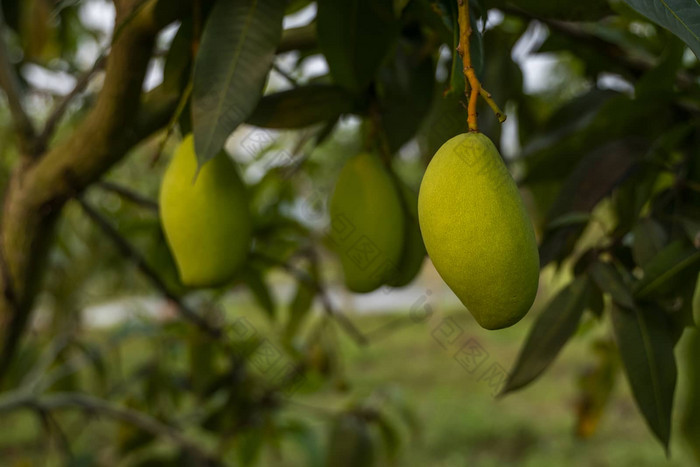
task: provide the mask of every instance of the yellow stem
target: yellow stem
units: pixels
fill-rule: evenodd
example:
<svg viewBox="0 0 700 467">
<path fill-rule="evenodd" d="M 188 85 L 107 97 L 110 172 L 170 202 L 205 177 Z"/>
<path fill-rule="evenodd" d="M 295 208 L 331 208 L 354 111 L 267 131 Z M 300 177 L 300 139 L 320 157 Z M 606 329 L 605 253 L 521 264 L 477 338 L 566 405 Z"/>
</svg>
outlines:
<svg viewBox="0 0 700 467">
<path fill-rule="evenodd" d="M 458 20 L 460 32 L 460 39 L 457 50 L 462 58 L 463 64 L 463 72 L 465 79 L 465 93 L 468 97 L 468 121 L 469 131 L 474 132 L 478 132 L 477 114 L 477 102 L 480 95 L 487 103 L 501 123 L 506 120 L 506 116 L 500 109 L 492 98 L 490 93 L 483 89 L 471 64 L 470 47 L 470 36 L 472 32 L 469 16 L 469 4 L 468 0 L 458 0 Z"/>
</svg>

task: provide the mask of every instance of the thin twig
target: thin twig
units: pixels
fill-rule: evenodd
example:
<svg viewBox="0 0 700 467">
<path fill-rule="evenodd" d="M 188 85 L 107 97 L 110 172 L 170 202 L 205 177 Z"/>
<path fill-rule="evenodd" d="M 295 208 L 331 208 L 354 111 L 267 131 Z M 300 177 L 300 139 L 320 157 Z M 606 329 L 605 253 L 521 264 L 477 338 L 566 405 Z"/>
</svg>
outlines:
<svg viewBox="0 0 700 467">
<path fill-rule="evenodd" d="M 165 148 L 167 142 L 172 134 L 177 123 L 188 102 L 193 89 L 193 80 L 190 78 L 179 100 L 176 108 L 170 119 L 163 137 L 156 152 L 152 158 L 150 163 L 150 167 L 155 167 L 161 156 Z"/>
<path fill-rule="evenodd" d="M 137 267 L 164 296 L 177 305 L 178 310 L 183 317 L 197 326 L 209 335 L 217 339 L 223 338 L 223 333 L 221 329 L 211 324 L 184 303 L 179 296 L 170 290 L 157 273 L 128 241 L 112 226 L 110 222 L 99 213 L 86 201 L 81 197 L 76 197 L 86 215 L 108 236 L 122 253 L 133 261 Z"/>
<path fill-rule="evenodd" d="M 0 88 L 4 89 L 8 101 L 9 107 L 19 139 L 20 147 L 23 153 L 34 157 L 35 153 L 34 139 L 36 134 L 35 129 L 22 103 L 22 92 L 19 80 L 15 72 L 14 67 L 10 61 L 5 39 L 6 29 L 4 19 L 0 11 Z"/>
<path fill-rule="evenodd" d="M 325 312 L 330 316 L 334 318 L 338 323 L 355 342 L 359 345 L 368 345 L 368 340 L 364 335 L 352 322 L 349 318 L 342 313 L 337 311 L 333 305 L 327 293 L 326 289 L 320 281 L 316 280 L 310 276 L 304 271 L 297 268 L 292 265 L 268 256 L 258 252 L 253 257 L 275 266 L 279 267 L 299 281 L 312 288 L 318 294 Z"/>
<path fill-rule="evenodd" d="M 157 213 L 159 209 L 158 203 L 147 197 L 130 189 L 112 182 L 104 181 L 100 181 L 95 184 L 96 186 L 101 188 L 106 191 L 112 192 L 119 196 L 125 200 L 142 207 Z"/>
<path fill-rule="evenodd" d="M 461 57 L 463 62 L 463 71 L 465 79 L 465 95 L 469 97 L 468 112 L 468 124 L 470 132 L 478 132 L 477 113 L 477 106 L 479 95 L 483 98 L 496 115 L 500 123 L 506 120 L 506 115 L 502 112 L 492 98 L 490 93 L 483 89 L 477 77 L 471 62 L 470 45 L 470 36 L 472 32 L 469 16 L 469 0 L 458 0 L 458 19 L 460 34 L 460 39 L 457 50 Z"/>
<path fill-rule="evenodd" d="M 38 136 L 37 143 L 39 150 L 43 152 L 54 132 L 57 125 L 65 113 L 73 99 L 85 89 L 94 75 L 98 71 L 103 68 L 106 60 L 106 54 L 102 53 L 97 59 L 90 70 L 80 76 L 71 92 L 65 96 L 55 105 L 48 118 L 40 135 Z"/>
<path fill-rule="evenodd" d="M 176 445 L 189 453 L 203 465 L 220 465 L 215 456 L 185 437 L 180 430 L 173 426 L 164 423 L 142 412 L 127 407 L 123 407 L 105 400 L 81 393 L 57 393 L 41 397 L 36 397 L 25 394 L 10 393 L 0 400 L 0 413 L 12 411 L 21 408 L 29 408 L 42 413 L 63 409 L 79 409 L 87 412 L 101 415 L 136 426 L 141 429 L 156 436 L 168 439 Z"/>
<path fill-rule="evenodd" d="M 294 88 L 299 87 L 299 84 L 297 80 L 293 77 L 286 71 L 281 68 L 276 62 L 273 62 L 271 68 L 287 80 Z"/>
</svg>

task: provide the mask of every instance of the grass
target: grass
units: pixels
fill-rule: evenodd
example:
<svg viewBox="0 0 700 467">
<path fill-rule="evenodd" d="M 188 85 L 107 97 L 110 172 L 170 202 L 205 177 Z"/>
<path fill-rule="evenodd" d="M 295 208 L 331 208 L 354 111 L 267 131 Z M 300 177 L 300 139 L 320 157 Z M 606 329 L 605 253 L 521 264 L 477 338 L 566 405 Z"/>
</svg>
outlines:
<svg viewBox="0 0 700 467">
<path fill-rule="evenodd" d="M 494 390 L 483 377 L 482 370 L 493 364 L 510 369 L 531 323 L 531 317 L 513 329 L 497 332 L 485 331 L 478 327 L 465 310 L 416 324 L 411 324 L 360 349 L 345 338 L 342 347 L 345 360 L 345 371 L 354 393 L 367 394 L 377 387 L 397 386 L 419 417 L 421 429 L 416 439 L 406 441 L 397 465 L 406 466 L 562 466 L 677 466 L 692 465 L 676 449 L 672 460 L 667 459 L 660 444 L 654 439 L 634 405 L 623 375 L 619 374 L 613 396 L 595 434 L 585 441 L 573 436 L 576 418 L 577 376 L 593 361 L 588 351 L 590 338 L 586 337 L 572 341 L 544 376 L 527 388 L 502 398 L 494 398 Z M 471 339 L 479 343 L 489 354 L 480 367 L 471 373 L 453 358 L 461 343 Z M 371 330 L 394 318 L 387 316 L 361 316 L 353 318 L 363 330 Z M 331 405 L 341 399 L 326 393 L 312 396 L 304 402 Z M 443 333 L 456 325 L 462 329 L 461 339 L 443 347 L 446 341 Z"/>
<path fill-rule="evenodd" d="M 613 396 L 594 435 L 586 441 L 575 437 L 577 378 L 593 361 L 589 345 L 605 328 L 578 337 L 571 342 L 543 377 L 525 389 L 502 398 L 493 397 L 496 390 L 484 376 L 487 369 L 510 369 L 535 317 L 530 316 L 513 328 L 496 332 L 481 330 L 465 310 L 437 310 L 431 318 L 418 322 L 408 320 L 406 312 L 378 315 L 349 315 L 356 326 L 373 338 L 368 346 L 360 347 L 337 329 L 342 379 L 350 387 L 343 391 L 328 383 L 320 391 L 295 394 L 283 414 L 304 419 L 314 428 L 319 444 L 324 443 L 328 428 L 328 414 L 343 409 L 351 401 L 367 397 L 381 390 L 399 392 L 415 413 L 419 429 L 414 433 L 401 424 L 401 448 L 394 465 L 447 467 L 458 466 L 562 466 L 692 466 L 679 449 L 674 448 L 672 460 L 668 460 L 636 409 L 623 375 L 619 373 Z M 13 453 L 12 445 L 25 446 L 41 430 L 39 422 L 27 412 L 0 419 L 0 447 L 4 453 Z M 75 440 L 77 451 L 88 452 L 96 446 L 108 447 L 113 443 L 114 425 L 102 420 Z M 302 452 L 288 441 L 283 441 L 281 453 L 266 452 L 259 465 L 286 467 L 308 465 Z M 465 342 L 477 343 L 485 354 L 478 368 L 463 367 L 454 357 Z M 155 345 L 147 335 L 124 346 L 122 360 L 132 366 Z M 229 307 L 231 315 L 246 317 L 259 330 L 270 329 L 269 323 L 254 306 Z M 375 331 L 396 320 L 404 324 L 389 332 Z M 85 420 L 75 415 L 69 426 L 80 426 Z M 57 459 L 41 465 L 62 465 Z"/>
</svg>

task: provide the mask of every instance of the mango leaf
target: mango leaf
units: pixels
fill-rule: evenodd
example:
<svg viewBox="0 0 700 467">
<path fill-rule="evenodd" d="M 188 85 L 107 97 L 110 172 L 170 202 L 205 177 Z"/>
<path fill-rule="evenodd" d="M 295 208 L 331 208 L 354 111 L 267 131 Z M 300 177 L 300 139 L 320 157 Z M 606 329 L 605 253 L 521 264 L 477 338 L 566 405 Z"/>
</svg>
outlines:
<svg viewBox="0 0 700 467">
<path fill-rule="evenodd" d="M 589 274 L 594 283 L 603 291 L 611 296 L 614 302 L 626 308 L 631 309 L 635 307 L 634 299 L 630 289 L 625 282 L 617 270 L 610 264 L 597 261 L 590 266 L 589 270 Z"/>
<path fill-rule="evenodd" d="M 423 43 L 411 44 L 406 41 L 400 41 L 396 53 L 388 64 L 380 70 L 378 81 L 378 93 L 380 94 L 381 118 L 382 125 L 392 154 L 412 138 L 430 109 L 433 97 L 433 91 L 435 84 L 435 67 L 431 56 L 427 55 L 421 58 L 416 58 Z"/>
<path fill-rule="evenodd" d="M 294 419 L 290 420 L 285 420 L 281 430 L 305 452 L 307 461 L 305 465 L 312 467 L 320 467 L 323 465 L 322 460 L 323 460 L 320 445 L 317 438 L 317 431 L 305 421 L 301 419 Z"/>
<path fill-rule="evenodd" d="M 596 361 L 594 365 L 585 368 L 578 380 L 577 414 L 576 435 L 581 438 L 589 438 L 594 434 L 607 405 L 613 392 L 619 368 L 619 359 L 614 344 L 606 339 L 601 339 L 594 342 L 592 346 L 592 352 L 595 356 Z"/>
<path fill-rule="evenodd" d="M 357 93 L 363 92 L 372 80 L 380 64 L 397 36 L 398 26 L 394 13 L 394 6 L 392 0 L 318 0 L 317 27 L 319 45 L 326 59 L 335 82 Z"/>
<path fill-rule="evenodd" d="M 627 310 L 614 306 L 612 313 L 612 320 L 617 343 L 625 370 L 635 399 L 639 408 L 652 431 L 668 451 L 671 428 L 671 419 L 677 371 L 673 348 L 674 344 L 666 314 L 661 310 L 636 308 Z"/>
<path fill-rule="evenodd" d="M 563 347 L 575 332 L 581 317 L 588 303 L 591 285 L 587 276 L 579 276 L 555 296 L 536 320 L 528 336 L 527 340 L 509 377 L 502 392 L 504 394 L 520 389 L 535 380 L 554 360 Z"/>
<path fill-rule="evenodd" d="M 350 413 L 339 415 L 335 420 L 331 430 L 327 453 L 326 462 L 326 466 L 343 467 L 367 467 L 375 465 L 375 457 L 374 441 L 366 421 L 359 417 Z"/>
<path fill-rule="evenodd" d="M 195 148 L 200 166 L 217 154 L 233 130 L 250 116 L 258 102 L 278 44 L 281 36 L 283 16 L 286 2 L 282 0 L 219 0 L 213 8 L 205 27 L 200 48 L 195 60 L 192 105 Z"/>
<path fill-rule="evenodd" d="M 380 433 L 382 441 L 389 459 L 395 460 L 398 454 L 401 442 L 400 439 L 400 433 L 396 424 L 384 414 L 381 414 L 375 421 Z"/>
<path fill-rule="evenodd" d="M 644 267 L 644 276 L 636 285 L 634 289 L 634 296 L 640 299 L 645 299 L 652 298 L 655 294 L 662 293 L 668 289 L 668 286 L 675 282 L 679 274 L 700 262 L 700 250 L 688 245 L 681 241 L 676 241 L 667 246 L 651 259 L 648 264 Z"/>
<path fill-rule="evenodd" d="M 638 156 L 646 148 L 639 141 L 632 139 L 626 139 L 607 144 L 588 154 L 578 163 L 568 177 L 549 211 L 548 218 L 553 219 L 572 212 L 578 213 L 589 212 L 625 178 L 635 165 Z M 540 255 L 542 266 L 554 260 L 560 260 L 571 252 L 578 237 L 583 230 L 583 225 L 569 225 L 549 231 L 545 236 L 540 246 Z"/>
<path fill-rule="evenodd" d="M 293 299 L 289 306 L 289 317 L 285 329 L 285 337 L 292 338 L 297 332 L 301 324 L 313 305 L 314 300 L 316 296 L 316 291 L 311 285 L 304 282 L 299 282 Z"/>
<path fill-rule="evenodd" d="M 607 1 L 605 0 L 591 0 L 584 2 L 573 2 L 558 0 L 493 0 L 488 7 L 515 7 L 519 9 L 524 10 L 538 17 L 571 21 L 595 21 L 613 13 Z"/>
<path fill-rule="evenodd" d="M 696 326 L 700 326 L 700 273 L 698 273 L 694 293 L 692 299 L 692 305 L 694 321 Z"/>
<path fill-rule="evenodd" d="M 623 0 L 631 7 L 652 21 L 667 29 L 680 38 L 688 45 L 698 58 L 700 58 L 700 4 L 695 0 Z"/>
<path fill-rule="evenodd" d="M 468 131 L 467 118 L 467 112 L 458 97 L 452 95 L 442 96 L 442 92 L 438 90 L 439 95 L 434 99 L 432 108 L 421 129 L 421 140 L 424 146 L 424 153 L 432 155 L 448 140 L 457 135 Z"/>
<path fill-rule="evenodd" d="M 191 19 L 185 19 L 181 24 L 175 36 L 165 57 L 165 61 L 163 69 L 163 86 L 169 90 L 181 92 L 190 77 L 192 56 L 192 42 L 194 38 L 193 24 Z"/>
<path fill-rule="evenodd" d="M 272 319 L 276 316 L 276 306 L 274 298 L 270 289 L 264 279 L 262 272 L 254 268 L 251 267 L 243 272 L 243 279 L 253 295 L 256 302 L 266 313 L 269 318 Z"/>
<path fill-rule="evenodd" d="M 354 109 L 355 105 L 353 98 L 349 93 L 339 86 L 322 84 L 312 84 L 264 96 L 259 102 L 251 116 L 246 120 L 249 124 L 264 128 L 285 129 L 303 128 L 307 126 L 337 118 L 342 114 L 350 112 Z"/>
<path fill-rule="evenodd" d="M 667 235 L 662 226 L 658 222 L 651 218 L 644 218 L 639 221 L 633 230 L 634 242 L 632 248 L 632 253 L 637 265 L 643 267 L 658 253 L 659 253 L 666 243 L 667 239 Z"/>
</svg>

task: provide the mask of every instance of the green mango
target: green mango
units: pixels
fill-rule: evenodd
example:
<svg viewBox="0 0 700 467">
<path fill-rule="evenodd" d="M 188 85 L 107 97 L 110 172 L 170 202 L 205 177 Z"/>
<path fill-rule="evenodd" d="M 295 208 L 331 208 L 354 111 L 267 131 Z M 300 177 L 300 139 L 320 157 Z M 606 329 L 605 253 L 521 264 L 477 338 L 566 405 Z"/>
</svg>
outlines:
<svg viewBox="0 0 700 467">
<path fill-rule="evenodd" d="M 535 298 L 539 279 L 539 257 L 534 231 L 515 183 L 490 139 L 481 133 L 471 132 L 453 137 L 438 150 L 428 166 L 420 187 L 418 207 L 420 228 L 427 251 L 437 271 L 482 327 L 489 329 L 501 329 L 515 324 L 528 312 Z"/>
<path fill-rule="evenodd" d="M 405 220 L 400 196 L 391 175 L 376 155 L 361 153 L 349 159 L 339 174 L 330 202 L 330 226 L 329 239 L 334 250 L 339 255 L 347 288 L 353 292 L 362 293 L 373 291 L 388 281 L 395 273 L 403 251 Z"/>
<path fill-rule="evenodd" d="M 163 177 L 159 196 L 161 221 L 168 244 L 173 254 L 182 283 L 194 287 L 211 287 L 221 285 L 232 279 L 245 261 L 250 247 L 252 225 L 244 186 L 231 159 L 223 152 L 209 161 L 197 172 L 197 161 L 194 149 L 194 139 L 190 134 L 179 145 Z"/>
<path fill-rule="evenodd" d="M 419 273 L 424 260 L 427 253 L 422 238 L 418 221 L 418 194 L 402 182 L 397 180 L 397 185 L 402 198 L 405 217 L 404 236 L 404 246 L 400 261 L 397 266 L 396 274 L 388 280 L 387 284 L 394 287 L 402 287 L 410 283 Z"/>
<path fill-rule="evenodd" d="M 679 425 L 679 435 L 689 451 L 700 465 L 700 330 L 693 327 L 687 327 L 677 347 L 677 356 L 679 372 L 677 402 L 677 410 Z"/>
</svg>

